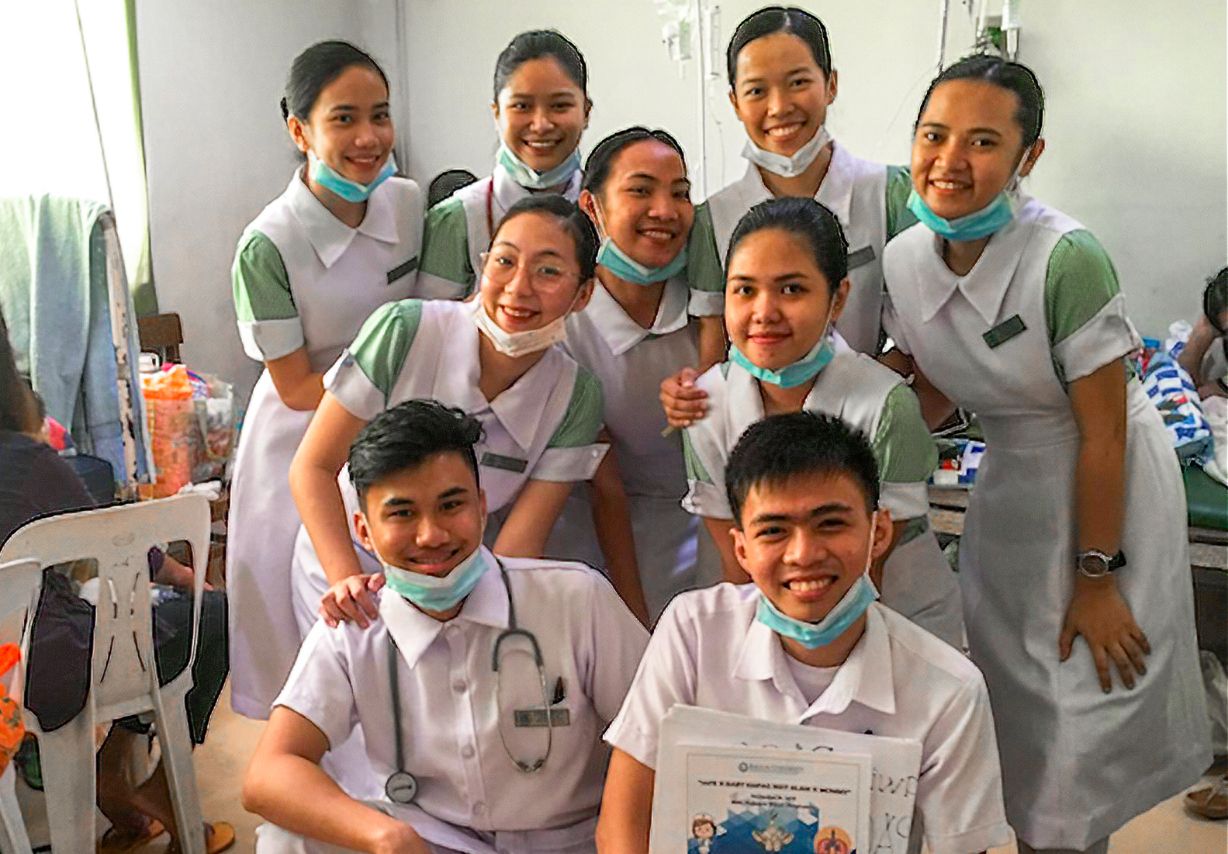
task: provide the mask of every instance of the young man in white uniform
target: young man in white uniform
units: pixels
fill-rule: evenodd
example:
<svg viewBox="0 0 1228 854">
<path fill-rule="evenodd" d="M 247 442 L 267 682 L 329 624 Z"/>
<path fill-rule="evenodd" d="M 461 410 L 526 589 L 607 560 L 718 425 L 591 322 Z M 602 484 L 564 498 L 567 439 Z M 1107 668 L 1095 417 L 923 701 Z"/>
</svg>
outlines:
<svg viewBox="0 0 1228 854">
<path fill-rule="evenodd" d="M 605 735 L 614 748 L 597 831 L 601 852 L 646 852 L 661 720 L 674 704 L 696 705 L 774 721 L 918 740 L 923 746 L 915 809 L 933 854 L 968 854 L 1008 843 L 994 730 L 985 685 L 977 668 L 958 652 L 874 601 L 877 594 L 866 572 L 871 561 L 885 551 L 890 539 L 890 512 L 878 508 L 879 480 L 869 442 L 837 419 L 803 412 L 774 416 L 749 427 L 732 454 L 727 471 L 728 497 L 735 514 L 737 558 L 755 583 L 739 586 L 725 584 L 676 596 L 659 623 L 622 710 Z"/>
<path fill-rule="evenodd" d="M 607 755 L 599 731 L 618 710 L 646 643 L 646 633 L 601 575 L 579 564 L 497 557 L 480 544 L 486 515 L 474 447 L 481 429 L 476 419 L 432 401 L 408 401 L 378 415 L 361 433 L 351 449 L 348 468 L 363 505 L 354 522 L 364 545 L 384 561 L 386 584 L 380 592 L 380 620 L 365 629 L 351 622 L 334 629 L 319 621 L 308 637 L 256 751 L 244 787 L 244 806 L 270 820 L 259 832 L 259 852 L 590 852 Z M 349 797 L 317 764 L 329 745 L 344 740 L 356 723 L 364 726 L 372 769 L 386 783 L 384 800 L 366 803 Z"/>
</svg>

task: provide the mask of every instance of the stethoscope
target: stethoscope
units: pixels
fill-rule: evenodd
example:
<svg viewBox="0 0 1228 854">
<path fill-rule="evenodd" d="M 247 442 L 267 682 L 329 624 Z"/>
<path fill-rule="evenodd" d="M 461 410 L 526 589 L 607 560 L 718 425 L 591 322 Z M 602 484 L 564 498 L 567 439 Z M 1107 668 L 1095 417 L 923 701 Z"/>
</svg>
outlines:
<svg viewBox="0 0 1228 854">
<path fill-rule="evenodd" d="M 551 753 L 553 723 L 543 657 L 537 639 L 532 632 L 518 626 L 510 581 L 502 561 L 495 557 L 507 593 L 509 610 L 509 628 L 501 632 L 495 640 L 492 656 L 492 668 L 496 675 L 497 727 L 502 745 L 508 757 L 521 772 L 534 773 L 544 766 Z M 524 762 L 513 754 L 506 740 L 502 723 L 502 672 L 500 668 L 500 649 L 504 641 L 516 637 L 524 638 L 530 646 L 539 677 L 547 736 L 545 752 L 541 757 L 531 762 Z M 396 741 L 396 769 L 385 782 L 385 795 L 394 803 L 406 805 L 414 801 L 418 791 L 417 779 L 405 769 L 405 753 L 399 695 L 398 653 L 394 639 L 389 632 L 388 661 L 392 708 Z"/>
</svg>

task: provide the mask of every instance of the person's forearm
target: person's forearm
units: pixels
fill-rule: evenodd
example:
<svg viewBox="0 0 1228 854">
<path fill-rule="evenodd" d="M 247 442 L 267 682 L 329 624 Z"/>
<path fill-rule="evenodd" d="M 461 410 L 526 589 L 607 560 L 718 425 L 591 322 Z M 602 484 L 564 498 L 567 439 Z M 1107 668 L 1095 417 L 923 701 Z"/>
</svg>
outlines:
<svg viewBox="0 0 1228 854">
<path fill-rule="evenodd" d="M 636 557 L 633 527 L 631 523 L 629 503 L 612 454 L 607 454 L 597 471 L 592 484 L 592 518 L 597 539 L 605 560 L 607 572 L 616 591 L 634 615 L 647 626 L 649 617 Z"/>
<path fill-rule="evenodd" d="M 1092 438 L 1084 437 L 1080 443 L 1075 470 L 1075 506 L 1077 526 L 1077 548 L 1079 552 L 1094 549 L 1113 555 L 1120 549 L 1124 507 L 1124 468 L 1126 439 L 1124 423 L 1120 435 L 1108 435 Z"/>
<path fill-rule="evenodd" d="M 606 778 L 596 831 L 597 854 L 647 854 L 649 848 L 651 813 L 655 779 L 655 772 L 616 747 L 612 753 Z"/>
<path fill-rule="evenodd" d="M 1216 334 L 1206 321 L 1201 321 L 1194 326 L 1186 343 L 1178 355 L 1177 362 L 1189 375 L 1196 387 L 1202 385 L 1206 380 L 1201 376 L 1202 370 L 1202 363 L 1207 351 L 1216 338 Z"/>
<path fill-rule="evenodd" d="M 351 538 L 343 500 L 337 484 L 337 474 L 296 457 L 290 472 L 290 488 L 301 518 L 330 585 L 348 576 L 361 574 L 361 568 Z"/>
<path fill-rule="evenodd" d="M 282 754 L 275 756 L 264 756 L 250 768 L 242 789 L 242 804 L 245 809 L 290 832 L 357 851 L 374 852 L 387 834 L 405 834 L 406 825 L 377 810 L 348 796 L 318 765 L 302 757 Z"/>
</svg>

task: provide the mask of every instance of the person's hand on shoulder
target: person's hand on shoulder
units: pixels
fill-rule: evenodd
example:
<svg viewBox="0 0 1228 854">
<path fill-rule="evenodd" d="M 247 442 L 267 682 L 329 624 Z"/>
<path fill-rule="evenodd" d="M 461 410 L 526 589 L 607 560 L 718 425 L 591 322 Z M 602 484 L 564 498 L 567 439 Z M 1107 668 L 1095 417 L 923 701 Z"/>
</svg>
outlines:
<svg viewBox="0 0 1228 854">
<path fill-rule="evenodd" d="M 694 368 L 684 368 L 661 382 L 659 397 L 670 427 L 679 429 L 688 427 L 707 415 L 707 393 L 694 384 L 700 374 Z"/>
<path fill-rule="evenodd" d="M 378 601 L 375 593 L 383 587 L 386 579 L 382 573 L 350 575 L 330 586 L 322 598 L 319 610 L 320 616 L 330 628 L 336 628 L 341 622 L 354 622 L 364 629 L 379 617 Z"/>
</svg>

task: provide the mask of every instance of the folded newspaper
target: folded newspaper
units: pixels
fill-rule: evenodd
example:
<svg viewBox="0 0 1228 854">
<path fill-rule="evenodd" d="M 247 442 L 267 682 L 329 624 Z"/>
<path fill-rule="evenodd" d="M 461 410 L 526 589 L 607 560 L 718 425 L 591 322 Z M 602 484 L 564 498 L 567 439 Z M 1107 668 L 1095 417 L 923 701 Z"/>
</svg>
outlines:
<svg viewBox="0 0 1228 854">
<path fill-rule="evenodd" d="M 815 727 L 781 724 L 696 707 L 674 706 L 663 721 L 657 758 L 650 851 L 654 854 L 748 852 L 779 852 L 785 854 L 908 854 L 920 851 L 920 829 L 911 827 L 921 755 L 919 741 L 857 734 Z"/>
</svg>

